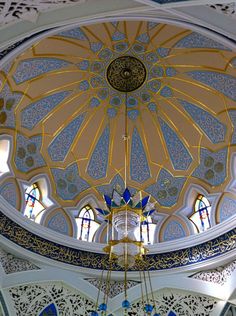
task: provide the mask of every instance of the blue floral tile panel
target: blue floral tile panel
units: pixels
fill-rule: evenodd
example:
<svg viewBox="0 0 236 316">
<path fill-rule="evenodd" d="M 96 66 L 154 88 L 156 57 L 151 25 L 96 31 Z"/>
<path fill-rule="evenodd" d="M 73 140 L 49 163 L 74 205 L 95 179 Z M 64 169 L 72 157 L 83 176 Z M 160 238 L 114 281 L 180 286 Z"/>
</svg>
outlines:
<svg viewBox="0 0 236 316">
<path fill-rule="evenodd" d="M 170 220 L 172 221 L 169 221 L 163 233 L 163 241 L 169 241 L 181 238 L 186 237 L 186 233 L 183 227 L 179 222 L 175 220 Z"/>
<path fill-rule="evenodd" d="M 17 67 L 17 68 L 13 76 L 14 79 L 17 84 L 20 84 L 24 82 L 37 77 L 46 73 L 64 68 L 70 65 L 71 63 L 61 59 L 55 58 L 48 58 L 45 57 L 41 58 L 33 58 L 21 61 Z"/>
<path fill-rule="evenodd" d="M 227 50 L 231 50 L 225 46 L 224 45 L 209 38 L 199 33 L 193 32 L 192 32 L 180 40 L 175 44 L 174 48 L 207 48 L 214 49 Z"/>
<path fill-rule="evenodd" d="M 90 46 L 91 50 L 95 53 L 99 52 L 102 48 L 103 47 L 103 43 L 101 42 L 93 42 L 91 43 L 90 41 Z"/>
<path fill-rule="evenodd" d="M 20 102 L 22 98 L 22 94 L 20 93 L 12 92 L 8 84 L 6 83 L 3 88 L 0 92 L 0 127 L 15 128 L 16 123 L 15 120 L 15 116 L 14 111 L 16 107 Z"/>
<path fill-rule="evenodd" d="M 231 217 L 236 215 L 236 200 L 232 198 L 225 196 L 227 197 L 223 197 L 223 199 L 220 205 L 219 210 L 219 222 L 222 222 L 230 218 Z"/>
<path fill-rule="evenodd" d="M 72 200 L 76 198 L 78 194 L 79 194 L 91 187 L 90 186 L 85 180 L 80 177 L 78 170 L 77 164 L 73 162 L 73 164 L 66 168 L 67 169 L 52 168 L 51 170 L 54 180 L 56 187 L 57 194 L 58 194 L 61 199 L 66 200 Z"/>
<path fill-rule="evenodd" d="M 15 208 L 17 208 L 17 191 L 16 184 L 13 182 L 4 182 L 0 187 L 0 195 L 11 205 Z"/>
<path fill-rule="evenodd" d="M 120 30 L 115 30 L 115 31 L 112 35 L 112 40 L 114 41 L 118 41 L 126 39 L 126 35 L 122 32 L 118 31 Z"/>
<path fill-rule="evenodd" d="M 190 154 L 185 146 L 182 141 L 176 133 L 165 121 L 160 118 L 159 119 L 161 128 L 165 141 L 171 161 L 175 170 L 187 170 L 192 162 L 192 158 Z"/>
<path fill-rule="evenodd" d="M 231 140 L 231 144 L 236 144 L 236 110 L 230 110 L 229 113 L 230 118 L 233 125 L 233 132 Z"/>
<path fill-rule="evenodd" d="M 215 117 L 206 111 L 195 105 L 189 102 L 183 100 L 179 100 L 179 103 L 183 106 L 186 111 L 197 124 L 210 140 L 213 144 L 220 143 L 218 142 L 223 142 L 225 139 L 226 130 L 226 126 L 223 124 Z"/>
<path fill-rule="evenodd" d="M 148 44 L 150 42 L 150 38 L 148 34 L 149 33 L 144 33 L 140 35 L 136 38 L 137 41 L 143 43 L 144 44 Z"/>
<path fill-rule="evenodd" d="M 139 183 L 143 183 L 144 182 L 150 178 L 150 171 L 146 155 L 145 149 L 138 131 L 136 128 L 134 128 L 131 145 L 130 169 L 130 173 L 131 179 Z"/>
<path fill-rule="evenodd" d="M 106 177 L 107 168 L 108 164 L 109 147 L 110 139 L 110 127 L 106 126 L 98 141 L 90 159 L 89 164 L 87 170 L 87 174 L 88 172 L 89 176 L 95 179 L 98 179 Z"/>
<path fill-rule="evenodd" d="M 193 176 L 207 182 L 209 184 L 213 186 L 217 186 L 222 184 L 225 180 L 226 176 L 227 154 L 228 150 L 225 148 L 216 152 L 212 152 L 207 149 L 203 148 L 201 148 L 200 155 L 200 162 L 199 166 L 195 169 L 191 176 Z"/>
<path fill-rule="evenodd" d="M 186 178 L 184 177 L 173 177 L 170 172 L 169 172 L 164 168 L 160 170 L 156 183 L 153 184 L 145 189 L 145 191 L 155 198 L 159 203 L 161 206 L 170 207 L 176 204 L 184 184 L 186 182 Z"/>
<path fill-rule="evenodd" d="M 62 91 L 48 96 L 28 105 L 22 112 L 21 115 L 21 123 L 22 127 L 26 128 L 30 130 L 31 130 L 45 118 L 55 107 L 65 100 L 65 99 L 70 93 L 70 91 Z"/>
<path fill-rule="evenodd" d="M 98 186 L 96 188 L 101 195 L 103 195 L 105 194 L 109 196 L 113 196 L 112 195 L 114 189 L 121 194 L 124 192 L 125 188 L 125 186 L 123 178 L 118 174 L 114 176 L 114 177 L 109 184 Z"/>
<path fill-rule="evenodd" d="M 67 221 L 67 218 L 59 211 L 49 219 L 47 223 L 47 227 L 55 231 L 65 235 L 69 235 L 69 225 Z"/>
<path fill-rule="evenodd" d="M 48 148 L 48 152 L 50 156 L 52 161 L 64 161 L 65 158 L 83 122 L 85 117 L 85 113 L 80 115 L 73 120 L 55 137 L 51 143 Z"/>
<path fill-rule="evenodd" d="M 65 31 L 63 31 L 57 34 L 57 36 L 59 36 L 75 39 L 85 41 L 89 40 L 88 39 L 83 30 L 79 27 Z"/>
<path fill-rule="evenodd" d="M 17 137 L 16 146 L 15 163 L 18 170 L 22 172 L 27 172 L 32 170 L 36 168 L 42 167 L 46 165 L 40 151 L 42 142 L 42 137 L 41 135 L 28 138 L 18 133 Z"/>
<path fill-rule="evenodd" d="M 236 84 L 236 77 L 227 74 L 210 71 L 190 71 L 192 72 L 187 72 L 186 74 L 195 80 L 204 84 L 218 91 L 234 101 L 236 101 L 236 88 L 235 90 Z"/>
</svg>

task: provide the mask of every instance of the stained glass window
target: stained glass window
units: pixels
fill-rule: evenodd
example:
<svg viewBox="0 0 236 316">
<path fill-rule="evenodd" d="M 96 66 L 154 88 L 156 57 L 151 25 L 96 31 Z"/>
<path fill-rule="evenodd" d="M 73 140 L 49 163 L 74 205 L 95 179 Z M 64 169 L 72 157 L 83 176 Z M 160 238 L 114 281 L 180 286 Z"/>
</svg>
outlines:
<svg viewBox="0 0 236 316">
<path fill-rule="evenodd" d="M 143 241 L 144 244 L 153 244 L 154 240 L 155 230 L 157 225 L 152 223 L 152 219 L 149 215 L 146 219 L 141 222 L 140 228 L 138 228 L 135 232 L 135 234 L 136 240 L 140 240 Z"/>
<path fill-rule="evenodd" d="M 80 211 L 78 215 L 79 216 L 75 218 L 77 225 L 77 239 L 91 242 L 93 239 L 95 233 L 100 225 L 96 222 L 94 212 L 90 206 L 86 204 Z"/>
<path fill-rule="evenodd" d="M 194 208 L 194 212 L 190 218 L 190 219 L 193 223 L 197 229 L 198 232 L 202 232 L 205 231 L 211 227 L 210 218 L 211 207 L 210 203 L 207 198 L 200 194 L 199 194 L 196 200 L 195 201 Z"/>
<path fill-rule="evenodd" d="M 46 209 L 42 203 L 42 198 L 40 190 L 36 182 L 30 186 L 26 188 L 25 193 L 25 199 L 26 207 L 25 205 L 24 215 L 32 220 L 36 221 L 38 216 Z"/>
<path fill-rule="evenodd" d="M 9 171 L 8 161 L 10 150 L 10 141 L 5 139 L 1 139 L 0 142 L 0 176 Z"/>
</svg>

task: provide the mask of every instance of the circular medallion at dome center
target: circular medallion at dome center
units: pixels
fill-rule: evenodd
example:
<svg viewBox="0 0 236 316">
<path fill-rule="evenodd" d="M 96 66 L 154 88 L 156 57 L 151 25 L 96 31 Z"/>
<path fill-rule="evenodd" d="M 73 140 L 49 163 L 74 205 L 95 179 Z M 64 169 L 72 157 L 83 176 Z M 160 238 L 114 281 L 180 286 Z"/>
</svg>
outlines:
<svg viewBox="0 0 236 316">
<path fill-rule="evenodd" d="M 107 79 L 110 85 L 115 89 L 122 92 L 130 92 L 136 90 L 141 87 L 144 82 L 146 78 L 146 71 L 145 67 L 142 62 L 138 59 L 134 57 L 130 56 L 123 56 L 117 58 L 111 62 L 107 69 Z"/>
</svg>

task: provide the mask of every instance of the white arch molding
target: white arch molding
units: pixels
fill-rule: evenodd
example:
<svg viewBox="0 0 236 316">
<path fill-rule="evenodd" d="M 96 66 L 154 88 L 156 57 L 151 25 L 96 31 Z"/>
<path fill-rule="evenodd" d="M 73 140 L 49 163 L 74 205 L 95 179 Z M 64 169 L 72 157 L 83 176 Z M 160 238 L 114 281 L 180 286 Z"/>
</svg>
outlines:
<svg viewBox="0 0 236 316">
<path fill-rule="evenodd" d="M 226 37 L 199 25 L 195 25 L 194 23 L 186 22 L 180 19 L 157 17 L 150 16 L 150 13 L 139 14 L 135 13 L 131 14 L 126 12 L 123 16 L 118 14 L 116 16 L 108 17 L 97 17 L 84 20 L 76 19 L 78 20 L 69 20 L 62 26 L 57 24 L 48 26 L 43 29 L 44 30 L 43 34 L 36 35 L 35 37 L 31 38 L 12 51 L 0 60 L 0 68 L 6 64 L 10 62 L 18 55 L 32 45 L 42 39 L 46 37 L 66 30 L 74 27 L 83 26 L 100 23 L 118 21 L 126 20 L 129 21 L 141 20 L 146 21 L 151 21 L 159 23 L 164 23 L 178 26 L 192 30 L 200 33 L 227 46 L 233 50 L 236 50 L 236 43 Z M 42 29 L 40 29 L 35 32 L 35 30 L 30 32 L 27 36 L 33 36 L 35 33 L 42 31 Z M 16 40 L 18 41 L 26 37 L 26 33 Z M 1 50 L 1 44 L 0 47 Z"/>
</svg>

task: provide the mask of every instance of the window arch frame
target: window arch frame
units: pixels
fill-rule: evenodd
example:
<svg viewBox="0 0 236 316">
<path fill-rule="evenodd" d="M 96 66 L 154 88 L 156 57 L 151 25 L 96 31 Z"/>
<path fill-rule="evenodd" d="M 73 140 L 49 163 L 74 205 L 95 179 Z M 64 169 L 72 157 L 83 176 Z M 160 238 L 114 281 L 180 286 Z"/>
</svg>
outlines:
<svg viewBox="0 0 236 316">
<path fill-rule="evenodd" d="M 197 233 L 201 233 L 208 230 L 208 229 L 212 227 L 211 218 L 211 204 L 209 200 L 203 194 L 199 193 L 194 201 L 194 205 L 193 206 L 194 210 L 192 214 L 189 217 L 189 219 L 194 226 L 195 230 L 196 228 Z M 200 223 L 201 223 L 201 229 L 199 226 L 193 218 L 197 214 L 198 214 Z M 204 215 L 206 216 L 206 222 L 205 220 Z M 203 204 L 203 206 L 200 205 Z M 207 224 L 207 225 L 204 224 L 208 223 Z"/>
<path fill-rule="evenodd" d="M 99 228 L 101 224 L 98 222 L 97 218 L 96 213 L 90 204 L 85 204 L 87 205 L 82 206 L 79 211 L 77 216 L 75 216 L 76 225 L 77 229 L 77 234 L 76 238 L 79 240 L 90 242 L 93 242 L 97 231 Z M 88 222 L 88 228 L 87 226 L 88 233 L 88 235 L 85 240 L 83 237 L 83 225 L 86 225 L 86 222 Z M 95 223 L 97 227 L 94 227 L 91 237 L 91 224 L 94 223 Z M 86 213 L 89 214 L 89 217 L 84 217 Z M 83 216 L 80 216 L 83 211 Z M 81 223 L 78 222 L 81 220 Z"/>
<path fill-rule="evenodd" d="M 23 214 L 25 216 L 31 220 L 37 221 L 37 217 L 41 214 L 46 210 L 46 206 L 43 202 L 42 193 L 39 185 L 37 181 L 34 182 L 26 187 L 24 191 L 25 203 Z M 38 203 L 41 207 L 41 208 L 37 213 L 37 214 L 33 216 L 33 211 L 35 207 L 35 203 Z M 27 206 L 30 200 L 32 200 L 31 201 L 33 205 L 27 207 L 32 208 L 32 211 L 28 211 L 30 215 L 28 217 L 26 213 Z M 34 195 L 30 193 L 34 190 L 37 192 L 38 192 L 38 198 L 36 194 Z"/>
<path fill-rule="evenodd" d="M 1 181 L 4 181 L 2 180 L 10 175 L 8 174 L 12 174 L 12 170 L 11 168 L 10 161 L 12 154 L 12 137 L 8 135 L 4 134 L 0 136 L 0 175 Z"/>
<path fill-rule="evenodd" d="M 146 245 L 152 245 L 155 241 L 155 237 L 157 226 L 157 225 L 153 220 L 151 216 L 146 217 L 148 218 L 143 218 L 143 219 L 140 223 L 139 228 L 138 226 L 135 233 L 134 233 L 137 240 L 141 241 Z M 147 229 L 145 232 L 145 228 Z M 143 236 L 146 235 L 146 237 Z"/>
</svg>

